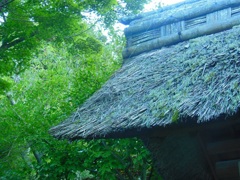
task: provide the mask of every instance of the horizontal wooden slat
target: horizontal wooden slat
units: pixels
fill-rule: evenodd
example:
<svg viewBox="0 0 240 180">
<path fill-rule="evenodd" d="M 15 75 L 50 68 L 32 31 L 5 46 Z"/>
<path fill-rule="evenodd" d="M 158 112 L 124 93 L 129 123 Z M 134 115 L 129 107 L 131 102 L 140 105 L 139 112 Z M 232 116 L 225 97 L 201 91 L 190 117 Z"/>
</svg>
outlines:
<svg viewBox="0 0 240 180">
<path fill-rule="evenodd" d="M 231 152 L 236 151 L 234 152 L 239 151 L 239 157 L 240 155 L 240 139 L 230 139 L 232 140 L 227 140 L 218 142 L 210 143 L 207 144 L 207 150 L 209 154 L 217 154 Z"/>
<path fill-rule="evenodd" d="M 189 29 L 198 25 L 201 25 L 206 24 L 206 16 L 202 16 L 200 17 L 199 17 L 185 21 L 185 29 Z"/>
<path fill-rule="evenodd" d="M 231 15 L 234 16 L 240 14 L 240 6 L 232 8 L 232 10 Z"/>
<path fill-rule="evenodd" d="M 240 157 L 240 152 L 238 151 L 234 151 L 236 152 L 231 152 L 219 154 L 210 154 L 212 155 L 208 154 L 210 155 L 213 162 L 221 161 L 230 160 L 239 159 Z"/>
<path fill-rule="evenodd" d="M 217 175 L 220 180 L 225 179 L 231 179 L 236 178 L 240 179 L 239 172 L 239 167 L 240 159 L 236 160 L 225 161 L 217 162 L 215 166 L 216 172 Z"/>
</svg>

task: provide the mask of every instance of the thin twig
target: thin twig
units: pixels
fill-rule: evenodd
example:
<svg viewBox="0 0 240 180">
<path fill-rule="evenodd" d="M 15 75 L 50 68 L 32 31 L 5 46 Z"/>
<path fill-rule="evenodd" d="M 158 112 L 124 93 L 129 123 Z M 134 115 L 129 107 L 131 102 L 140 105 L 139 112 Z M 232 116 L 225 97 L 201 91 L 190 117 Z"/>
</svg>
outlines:
<svg viewBox="0 0 240 180">
<path fill-rule="evenodd" d="M 6 18 L 3 12 L 2 13 L 3 21 L 6 22 Z"/>
<path fill-rule="evenodd" d="M 67 39 L 75 37 L 81 35 L 86 32 L 93 28 L 97 23 L 98 22 L 101 20 L 99 19 L 93 23 L 89 28 L 80 32 L 76 34 L 74 34 L 70 36 L 66 36 L 65 38 Z"/>
</svg>

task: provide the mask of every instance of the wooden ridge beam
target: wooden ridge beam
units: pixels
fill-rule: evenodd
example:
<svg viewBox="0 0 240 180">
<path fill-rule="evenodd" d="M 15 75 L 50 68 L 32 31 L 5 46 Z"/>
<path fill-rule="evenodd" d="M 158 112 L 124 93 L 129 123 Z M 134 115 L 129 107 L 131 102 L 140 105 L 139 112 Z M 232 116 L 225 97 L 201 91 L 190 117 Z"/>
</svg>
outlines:
<svg viewBox="0 0 240 180">
<path fill-rule="evenodd" d="M 141 53 L 150 51 L 156 49 L 158 49 L 162 47 L 176 44 L 180 42 L 195 38 L 200 36 L 212 34 L 226 30 L 231 29 L 232 27 L 240 24 L 240 19 L 238 15 L 227 20 L 204 25 L 190 29 L 181 31 L 181 32 L 158 38 L 146 42 L 141 44 L 132 46 L 124 49 L 122 53 L 124 59 L 141 54 Z"/>
<path fill-rule="evenodd" d="M 203 5 L 200 6 L 202 7 L 196 6 L 196 7 L 186 11 L 184 8 L 180 9 L 172 14 L 172 15 L 167 17 L 160 13 L 164 13 L 164 12 L 153 14 L 155 15 L 149 15 L 148 19 L 142 22 L 140 22 L 136 25 L 130 26 L 124 30 L 125 36 L 127 37 L 133 35 L 131 34 L 135 34 L 151 30 L 167 24 L 175 23 L 180 21 L 197 17 L 207 14 L 233 6 L 236 6 L 240 4 L 239 0 L 227 0 L 229 1 L 223 0 L 213 0 L 209 2 L 207 2 L 203 1 Z"/>
</svg>

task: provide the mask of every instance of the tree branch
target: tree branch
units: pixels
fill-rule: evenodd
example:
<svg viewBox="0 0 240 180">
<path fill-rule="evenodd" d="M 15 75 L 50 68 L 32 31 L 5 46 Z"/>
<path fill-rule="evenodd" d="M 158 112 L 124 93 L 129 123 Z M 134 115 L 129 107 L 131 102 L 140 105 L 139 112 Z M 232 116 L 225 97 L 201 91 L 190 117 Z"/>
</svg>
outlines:
<svg viewBox="0 0 240 180">
<path fill-rule="evenodd" d="M 6 22 L 6 18 L 3 12 L 2 13 L 3 21 Z"/>
<path fill-rule="evenodd" d="M 98 20 L 97 20 L 88 28 L 87 29 L 80 32 L 76 34 L 74 34 L 70 36 L 66 36 L 65 39 L 67 39 L 75 37 L 81 35 L 86 32 L 93 28 L 100 20 L 99 18 Z"/>
<path fill-rule="evenodd" d="M 28 166 L 32 169 L 34 168 L 33 164 L 31 162 L 30 158 L 28 156 L 28 149 L 26 148 L 24 152 L 21 153 L 22 158 Z"/>
<path fill-rule="evenodd" d="M 34 155 L 34 156 L 36 159 L 39 165 L 40 164 L 42 163 L 42 158 L 41 160 L 42 155 L 37 151 L 34 149 L 32 148 L 34 147 L 30 147 Z"/>
<path fill-rule="evenodd" d="M 32 143 L 27 142 L 27 146 L 29 149 L 30 147 L 32 151 L 34 155 L 34 156 L 36 159 L 39 165 L 40 163 L 41 165 L 42 160 L 41 159 L 41 154 L 33 148 Z M 10 93 L 6 94 L 6 95 L 10 102 L 13 107 L 16 103 L 15 101 Z M 22 155 L 23 159 L 26 160 L 27 164 L 29 165 L 30 162 L 29 162 L 27 157 L 25 153 L 25 151 Z M 17 115 L 20 120 L 24 120 L 23 119 L 14 109 L 15 108 L 12 108 L 14 113 Z M 9 156 L 12 149 L 12 146 L 11 149 L 9 151 L 8 156 Z M 12 145 L 13 147 L 13 144 Z"/>
<path fill-rule="evenodd" d="M 142 167 L 141 174 L 141 180 L 147 180 L 147 164 L 145 163 L 144 162 Z"/>
<path fill-rule="evenodd" d="M 16 103 L 16 101 L 15 101 L 10 93 L 7 93 L 6 96 L 10 102 L 10 103 L 13 107 Z"/>
<path fill-rule="evenodd" d="M 9 43 L 5 43 L 1 45 L 3 46 L 0 47 L 0 49 L 7 49 L 16 45 L 17 44 L 22 42 L 26 40 L 25 38 L 19 38 Z"/>
<path fill-rule="evenodd" d="M 0 3 L 0 12 L 2 12 L 2 9 L 9 4 L 15 0 L 2 0 Z"/>
<path fill-rule="evenodd" d="M 153 166 L 151 165 L 150 169 L 150 173 L 147 179 L 147 180 L 151 180 L 151 178 L 153 174 Z"/>
<path fill-rule="evenodd" d="M 17 38 L 14 40 L 10 42 L 3 42 L 2 47 L 1 45 L 0 50 L 3 49 L 3 50 L 6 49 L 10 48 L 20 43 L 25 41 L 29 38 L 31 38 L 37 34 L 36 32 L 34 33 L 32 33 L 28 38 L 22 37 Z"/>
<path fill-rule="evenodd" d="M 115 170 L 115 171 L 117 175 L 117 179 L 120 180 L 125 180 L 125 179 L 121 173 L 120 174 L 119 170 Z"/>
</svg>

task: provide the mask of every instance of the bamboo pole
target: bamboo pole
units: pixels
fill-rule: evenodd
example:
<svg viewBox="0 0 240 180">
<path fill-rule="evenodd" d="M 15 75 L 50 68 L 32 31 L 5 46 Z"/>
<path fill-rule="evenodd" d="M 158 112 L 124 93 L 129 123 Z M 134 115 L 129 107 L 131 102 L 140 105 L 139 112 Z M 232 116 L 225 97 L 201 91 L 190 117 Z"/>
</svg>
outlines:
<svg viewBox="0 0 240 180">
<path fill-rule="evenodd" d="M 178 33 L 173 34 L 152 40 L 141 44 L 129 47 L 124 49 L 122 54 L 124 59 L 141 54 L 141 53 L 150 51 L 151 50 L 158 49 L 164 46 L 168 46 L 171 45 L 194 38 L 205 35 L 207 35 L 223 31 L 232 28 L 232 27 L 240 24 L 240 17 L 236 16 L 224 21 L 214 22 L 210 24 L 204 25 L 190 29 L 182 31 Z"/>
<path fill-rule="evenodd" d="M 171 16 L 166 16 L 163 14 L 161 14 L 165 12 L 160 13 L 156 13 L 155 15 L 150 16 L 144 21 L 140 22 L 135 25 L 130 26 L 124 30 L 125 36 L 128 37 L 134 34 L 136 34 L 154 29 L 167 24 L 171 24 L 172 23 L 197 17 L 204 15 L 220 10 L 230 7 L 234 7 L 235 6 L 240 5 L 240 1 L 238 0 L 227 0 L 229 1 L 223 0 L 212 0 L 211 2 L 207 2 L 201 6 L 197 6 L 186 11 L 184 7 L 180 9 L 175 11 L 174 14 L 170 15 Z"/>
</svg>

